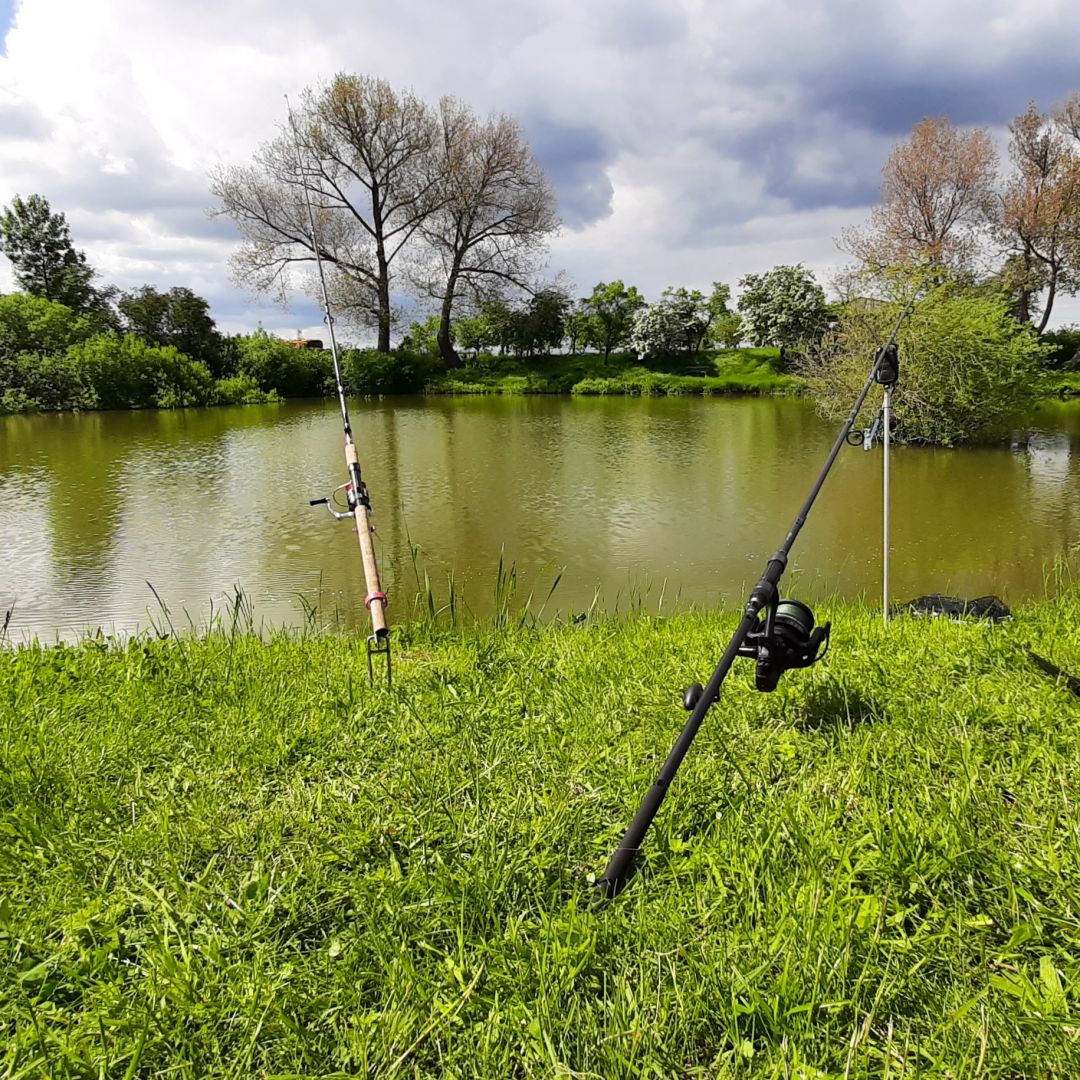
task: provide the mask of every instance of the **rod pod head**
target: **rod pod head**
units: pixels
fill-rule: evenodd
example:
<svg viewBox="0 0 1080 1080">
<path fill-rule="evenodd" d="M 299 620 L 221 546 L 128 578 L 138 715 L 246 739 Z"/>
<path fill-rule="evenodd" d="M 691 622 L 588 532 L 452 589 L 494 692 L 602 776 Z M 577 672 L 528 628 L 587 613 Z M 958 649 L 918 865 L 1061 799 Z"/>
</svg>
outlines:
<svg viewBox="0 0 1080 1080">
<path fill-rule="evenodd" d="M 899 357 L 897 344 L 894 342 L 878 349 L 875 358 L 877 362 L 875 376 L 876 382 L 889 388 L 896 384 L 899 378 Z"/>
</svg>

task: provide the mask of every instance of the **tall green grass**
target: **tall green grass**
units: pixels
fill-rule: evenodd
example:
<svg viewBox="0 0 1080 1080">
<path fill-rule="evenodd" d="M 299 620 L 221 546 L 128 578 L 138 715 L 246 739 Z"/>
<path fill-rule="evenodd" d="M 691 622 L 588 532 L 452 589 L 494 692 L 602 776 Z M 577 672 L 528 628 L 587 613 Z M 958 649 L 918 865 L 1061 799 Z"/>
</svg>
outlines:
<svg viewBox="0 0 1080 1080">
<path fill-rule="evenodd" d="M 368 688 L 362 639 L 302 632 L 259 640 L 245 611 L 202 637 L 161 634 L 0 649 L 0 1068 L 7 1077 L 406 1076 L 727 1077 L 1077 1076 L 1080 1072 L 1080 702 L 1025 660 L 1026 645 L 1080 673 L 1080 593 L 1074 588 L 998 627 L 902 618 L 886 629 L 864 608 L 834 605 L 834 648 L 821 666 L 788 676 L 774 695 L 755 694 L 750 665 L 737 665 L 654 825 L 642 874 L 617 902 L 594 908 L 590 889 L 682 724 L 679 689 L 711 672 L 737 616 L 699 613 L 535 625 L 514 615 L 467 629 L 445 627 L 446 614 L 398 631 L 394 689 Z"/>
</svg>

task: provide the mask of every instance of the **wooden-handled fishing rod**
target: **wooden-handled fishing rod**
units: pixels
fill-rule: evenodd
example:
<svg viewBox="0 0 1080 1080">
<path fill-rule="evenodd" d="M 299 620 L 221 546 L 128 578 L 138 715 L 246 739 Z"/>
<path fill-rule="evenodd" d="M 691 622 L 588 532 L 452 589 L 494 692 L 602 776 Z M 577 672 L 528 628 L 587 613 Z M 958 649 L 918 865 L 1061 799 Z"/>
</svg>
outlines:
<svg viewBox="0 0 1080 1080">
<path fill-rule="evenodd" d="M 789 554 L 826 479 L 874 383 L 888 381 L 881 376 L 897 371 L 896 339 L 903 322 L 913 307 L 917 289 L 903 310 L 885 346 L 876 351 L 871 372 L 839 434 L 818 477 L 779 550 L 769 560 L 764 573 L 751 592 L 741 620 L 706 687 L 694 683 L 684 694 L 683 705 L 692 713 L 595 887 L 602 898 L 613 898 L 621 892 L 633 874 L 635 858 L 679 768 L 711 706 L 718 700 L 721 687 L 737 656 L 756 659 L 756 689 L 767 692 L 774 690 L 781 675 L 789 669 L 807 667 L 821 659 L 828 647 L 831 623 L 815 629 L 813 612 L 807 605 L 793 600 L 781 600 L 778 585 L 787 565 Z"/>
<path fill-rule="evenodd" d="M 373 657 L 380 654 L 386 657 L 387 685 L 392 679 L 390 634 L 385 611 L 388 601 L 381 587 L 372 538 L 370 498 L 362 476 L 347 405 L 334 326 L 309 190 L 304 178 L 301 147 L 295 122 L 286 96 L 286 101 L 305 201 L 312 247 L 318 271 L 324 317 L 328 329 L 337 393 L 343 422 L 345 457 L 349 480 L 334 491 L 344 490 L 348 509 L 343 512 L 335 509 L 333 497 L 311 500 L 310 505 L 326 505 L 331 515 L 338 519 L 351 518 L 355 521 L 367 593 L 364 602 L 370 614 L 373 633 L 366 640 L 369 677 L 374 683 Z"/>
</svg>

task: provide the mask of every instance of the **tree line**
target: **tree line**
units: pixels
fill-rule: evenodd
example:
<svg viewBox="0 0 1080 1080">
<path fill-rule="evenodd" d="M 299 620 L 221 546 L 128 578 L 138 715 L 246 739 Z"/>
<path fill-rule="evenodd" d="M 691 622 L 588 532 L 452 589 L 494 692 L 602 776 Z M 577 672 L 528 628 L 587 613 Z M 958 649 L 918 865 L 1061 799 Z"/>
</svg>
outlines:
<svg viewBox="0 0 1080 1080">
<path fill-rule="evenodd" d="M 262 145 L 249 166 L 221 166 L 210 180 L 218 211 L 235 219 L 243 239 L 232 268 L 237 280 L 264 293 L 312 286 L 316 250 L 328 266 L 333 308 L 354 326 L 376 329 L 377 350 L 350 350 L 345 376 L 354 393 L 418 390 L 433 374 L 496 353 L 535 362 L 558 350 L 592 354 L 602 364 L 691 356 L 711 347 L 778 345 L 787 365 L 808 377 L 824 408 L 844 389 L 846 360 L 871 343 L 868 333 L 916 283 L 928 293 L 927 311 L 948 310 L 920 340 L 920 364 L 974 414 L 989 397 L 967 392 L 979 362 L 986 386 L 1012 388 L 986 412 L 1000 414 L 1025 398 L 1015 372 L 1080 364 L 1076 329 L 1046 330 L 1056 299 L 1080 289 L 1080 93 L 1044 113 L 1033 103 L 1010 124 L 1009 170 L 1002 179 L 989 132 L 958 130 L 944 117 L 923 119 L 885 161 L 880 200 L 865 225 L 845 231 L 838 242 L 856 261 L 832 281 L 833 301 L 804 266 L 782 266 L 740 278 L 736 305 L 729 285 L 715 281 L 709 293 L 673 285 L 652 302 L 624 280 L 604 281 L 577 298 L 564 280 L 542 277 L 546 242 L 558 226 L 553 192 L 515 120 L 497 112 L 483 119 L 456 98 L 442 98 L 435 107 L 367 76 L 339 75 L 322 88 L 306 91 L 275 137 Z M 14 199 L 0 216 L 0 240 L 23 294 L 0 301 L 0 374 L 7 407 L 61 398 L 45 384 L 79 369 L 94 385 L 80 400 L 137 404 L 184 403 L 323 393 L 330 383 L 329 358 L 301 352 L 263 333 L 232 338 L 217 332 L 205 300 L 186 288 L 118 290 L 100 285 L 83 252 L 74 249 L 66 222 L 40 195 Z M 127 379 L 127 390 L 115 394 L 105 383 L 124 381 L 103 359 L 110 342 L 129 368 L 141 364 L 158 375 Z M 962 438 L 964 422 L 945 400 L 940 406 L 942 440 Z M 408 311 L 435 313 L 414 322 L 391 357 L 389 337 Z M 315 211 L 314 241 L 307 226 L 307 198 Z M 928 383 L 920 391 L 923 407 L 934 396 Z"/>
</svg>

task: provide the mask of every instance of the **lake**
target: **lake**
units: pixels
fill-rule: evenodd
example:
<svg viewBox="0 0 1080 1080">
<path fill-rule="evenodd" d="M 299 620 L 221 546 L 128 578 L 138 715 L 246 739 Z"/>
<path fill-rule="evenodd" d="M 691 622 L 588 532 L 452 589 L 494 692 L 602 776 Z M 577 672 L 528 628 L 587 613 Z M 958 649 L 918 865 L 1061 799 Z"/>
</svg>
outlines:
<svg viewBox="0 0 1080 1080">
<path fill-rule="evenodd" d="M 784 537 L 838 430 L 817 417 L 809 401 L 783 398 L 580 398 L 540 396 L 388 399 L 350 404 L 362 463 L 371 496 L 391 621 L 410 616 L 425 570 L 440 601 L 446 601 L 451 573 L 459 609 L 483 616 L 493 611 L 499 558 L 518 570 L 517 602 L 533 592 L 537 609 L 561 572 L 546 613 L 574 614 L 589 608 L 662 610 L 740 602 Z M 178 624 L 202 625 L 242 588 L 264 626 L 301 625 L 312 606 L 321 625 L 367 625 L 359 557 L 352 528 L 307 504 L 345 479 L 337 401 L 195 410 L 0 417 L 0 614 L 13 607 L 9 635 L 68 639 L 93 628 L 122 633 L 163 621 L 152 585 Z M 1080 402 L 1045 402 L 1033 416 L 1030 440 L 1012 447 L 959 450 L 894 448 L 892 595 L 901 600 L 921 593 L 998 594 L 1013 602 L 1044 595 L 1051 566 L 1080 546 Z M 879 603 L 881 564 L 881 451 L 844 450 L 794 550 L 785 586 L 796 597 L 861 597 Z"/>
</svg>

